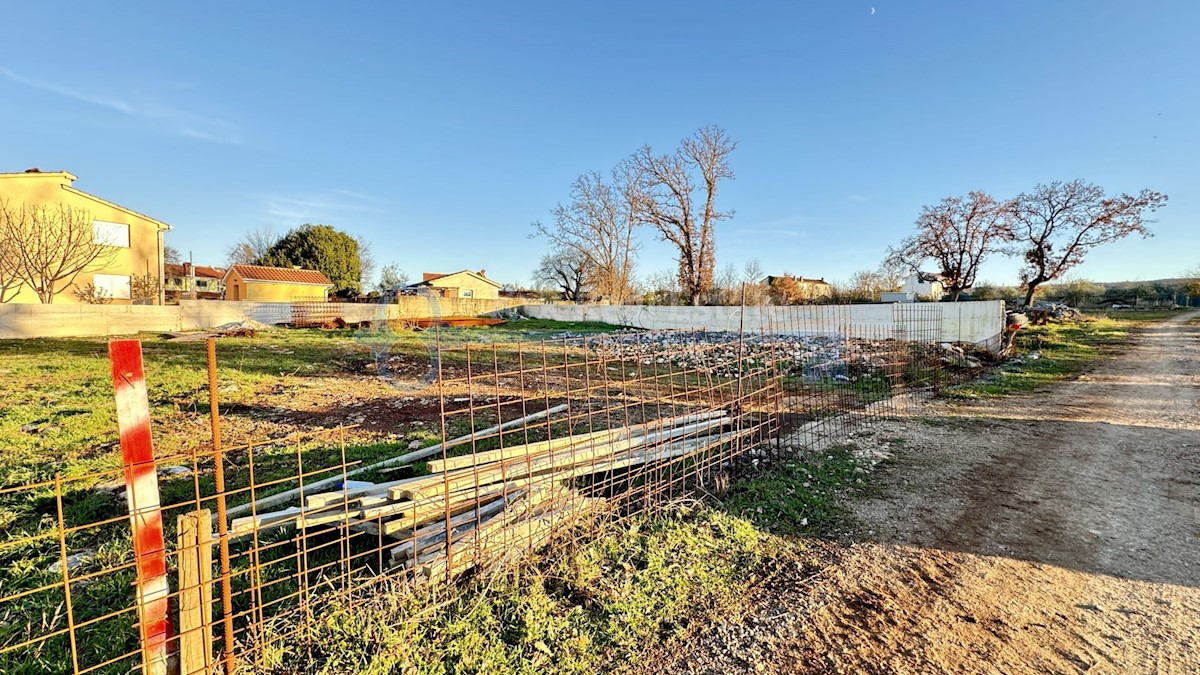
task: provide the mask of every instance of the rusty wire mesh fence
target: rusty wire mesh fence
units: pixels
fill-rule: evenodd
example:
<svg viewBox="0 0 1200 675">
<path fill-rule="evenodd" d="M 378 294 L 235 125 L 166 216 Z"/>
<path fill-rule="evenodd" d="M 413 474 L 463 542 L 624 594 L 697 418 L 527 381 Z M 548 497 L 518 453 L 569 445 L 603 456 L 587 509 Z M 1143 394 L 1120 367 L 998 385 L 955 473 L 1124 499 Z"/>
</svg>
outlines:
<svg viewBox="0 0 1200 675">
<path fill-rule="evenodd" d="M 0 506 L 28 515 L 8 529 L 0 550 L 0 672 L 226 672 L 263 669 L 266 649 L 304 627 L 330 598 L 355 593 L 385 578 L 440 584 L 469 573 L 481 574 L 553 544 L 568 547 L 609 522 L 666 505 L 678 498 L 715 493 L 756 464 L 850 432 L 874 418 L 889 416 L 907 393 L 938 386 L 944 378 L 938 344 L 940 313 L 911 305 L 879 325 L 850 325 L 833 311 L 818 316 L 778 307 L 757 331 L 629 331 L 528 342 L 462 343 L 436 333 L 436 443 L 380 458 L 347 443 L 348 427 L 325 429 L 233 447 L 221 447 L 219 417 L 204 451 L 155 459 L 154 501 L 162 530 L 163 598 L 151 597 L 139 579 L 147 573 L 132 545 L 138 520 L 120 505 L 135 503 L 124 491 L 148 488 L 127 478 L 130 470 L 0 488 Z M 169 661 L 151 652 L 147 640 L 155 627 Z M 49 556 L 59 562 L 45 570 L 24 562 Z"/>
</svg>

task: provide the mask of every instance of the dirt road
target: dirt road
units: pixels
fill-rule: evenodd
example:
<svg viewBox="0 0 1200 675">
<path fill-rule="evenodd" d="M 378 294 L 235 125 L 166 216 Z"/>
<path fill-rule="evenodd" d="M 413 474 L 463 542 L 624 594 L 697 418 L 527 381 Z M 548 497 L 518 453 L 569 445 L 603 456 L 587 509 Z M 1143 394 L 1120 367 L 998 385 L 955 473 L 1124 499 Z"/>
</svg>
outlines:
<svg viewBox="0 0 1200 675">
<path fill-rule="evenodd" d="M 670 673 L 809 672 L 882 673 L 1200 673 L 1200 327 L 1185 324 L 1200 315 L 1195 312 L 1142 330 L 1131 348 L 1101 364 L 1089 375 L 1036 394 L 959 407 L 942 402 L 918 406 L 908 419 L 879 425 L 857 442 L 889 447 L 897 460 L 880 473 L 881 494 L 856 506 L 862 543 L 834 547 L 838 562 L 815 581 L 762 589 L 754 616 L 708 629 L 660 670 Z"/>
</svg>

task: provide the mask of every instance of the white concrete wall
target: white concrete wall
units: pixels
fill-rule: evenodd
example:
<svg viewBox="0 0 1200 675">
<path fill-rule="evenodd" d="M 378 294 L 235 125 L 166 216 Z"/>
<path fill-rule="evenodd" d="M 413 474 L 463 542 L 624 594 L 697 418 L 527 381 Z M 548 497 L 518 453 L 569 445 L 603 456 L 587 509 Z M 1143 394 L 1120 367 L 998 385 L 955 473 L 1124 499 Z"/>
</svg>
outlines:
<svg viewBox="0 0 1200 675">
<path fill-rule="evenodd" d="M 529 317 L 563 321 L 594 321 L 650 329 L 702 329 L 720 331 L 737 331 L 741 325 L 748 331 L 804 333 L 838 332 L 858 337 L 934 340 L 948 342 L 969 342 L 997 348 L 1004 325 L 1004 306 L 1002 301 L 982 302 L 826 305 L 746 307 L 744 316 L 739 307 L 720 306 L 716 307 L 567 305 L 524 305 L 519 310 Z"/>
<path fill-rule="evenodd" d="M 109 305 L 74 304 L 70 305 L 10 304 L 0 304 L 0 338 L 17 338 L 118 335 L 149 331 L 161 332 L 180 330 L 180 308 L 171 306 Z"/>
<path fill-rule="evenodd" d="M 331 319 L 338 316 L 348 323 L 393 319 L 438 316 L 475 316 L 522 304 L 525 300 L 505 299 L 491 300 L 428 298 L 418 297 L 400 297 L 400 302 L 386 305 L 346 303 L 271 303 L 200 300 L 181 300 L 178 305 L 154 306 L 74 304 L 70 305 L 0 304 L 0 339 L 47 337 L 66 337 L 128 335 L 140 332 L 162 332 L 203 329 L 250 318 L 267 324 L 294 323 L 299 319 Z"/>
</svg>

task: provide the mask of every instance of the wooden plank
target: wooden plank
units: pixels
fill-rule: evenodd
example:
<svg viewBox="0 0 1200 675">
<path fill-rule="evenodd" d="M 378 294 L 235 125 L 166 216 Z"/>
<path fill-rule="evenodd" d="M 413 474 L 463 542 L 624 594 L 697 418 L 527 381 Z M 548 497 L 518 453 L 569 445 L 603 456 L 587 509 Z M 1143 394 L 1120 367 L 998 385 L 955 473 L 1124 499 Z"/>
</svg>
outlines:
<svg viewBox="0 0 1200 675">
<path fill-rule="evenodd" d="M 167 646 L 171 636 L 171 625 L 168 613 L 169 588 L 158 485 L 150 423 L 148 396 L 144 376 L 141 342 L 136 340 L 110 340 L 109 349 L 122 456 L 125 472 L 127 505 L 133 537 L 136 575 L 136 593 L 144 672 L 148 675 L 166 675 L 168 666 Z"/>
<path fill-rule="evenodd" d="M 728 416 L 726 411 L 709 411 L 658 420 L 631 426 L 593 432 L 515 446 L 455 457 L 444 460 L 434 460 L 429 462 L 430 471 L 434 473 L 482 465 L 492 462 L 541 454 L 551 450 L 577 445 L 598 443 L 652 433 L 656 430 L 667 430 L 674 427 Z"/>
<path fill-rule="evenodd" d="M 304 485 L 304 493 L 315 493 L 340 484 L 352 476 L 390 466 L 413 463 L 424 459 L 442 450 L 443 443 L 432 446 L 323 479 Z M 563 404 L 545 410 L 448 441 L 443 445 L 447 448 L 487 437 L 508 428 L 538 420 L 567 410 L 569 405 Z M 240 505 L 227 510 L 227 518 L 250 510 L 262 510 L 270 506 L 286 502 L 301 496 L 300 487 L 258 499 L 254 502 Z"/>
<path fill-rule="evenodd" d="M 211 619 L 211 613 L 213 604 L 212 575 L 213 558 L 212 551 L 212 516 L 210 510 L 178 516 L 178 536 L 179 662 L 181 675 L 193 675 L 210 673 L 213 665 Z"/>
<path fill-rule="evenodd" d="M 531 477 L 543 473 L 561 470 L 587 463 L 601 461 L 620 453 L 632 451 L 650 444 L 701 433 L 723 426 L 728 422 L 725 418 L 699 422 L 681 427 L 651 433 L 645 436 L 616 441 L 596 447 L 574 448 L 562 454 L 551 452 L 532 461 L 520 458 L 491 463 L 483 467 L 472 467 L 419 478 L 389 491 L 389 495 L 394 499 L 421 499 L 433 497 L 442 493 L 507 480 Z"/>
</svg>

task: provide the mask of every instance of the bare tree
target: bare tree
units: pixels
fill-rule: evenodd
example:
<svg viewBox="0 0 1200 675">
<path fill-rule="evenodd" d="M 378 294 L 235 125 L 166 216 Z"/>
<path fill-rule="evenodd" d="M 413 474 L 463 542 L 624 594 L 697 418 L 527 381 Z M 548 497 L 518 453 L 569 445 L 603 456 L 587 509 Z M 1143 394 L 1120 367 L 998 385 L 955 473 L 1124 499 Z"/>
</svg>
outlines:
<svg viewBox="0 0 1200 675">
<path fill-rule="evenodd" d="M 163 260 L 165 264 L 180 264 L 182 260 L 179 250 L 171 246 L 164 246 L 163 253 Z"/>
<path fill-rule="evenodd" d="M 358 252 L 360 264 L 360 289 L 366 289 L 371 285 L 370 281 L 374 276 L 376 266 L 376 262 L 371 247 L 370 242 L 361 236 L 353 236 L 358 245 Z"/>
<path fill-rule="evenodd" d="M 252 265 L 259 264 L 265 254 L 282 238 L 271 227 L 265 226 L 247 232 L 244 236 L 227 250 L 227 261 L 229 265 L 242 264 Z"/>
<path fill-rule="evenodd" d="M 879 302 L 882 293 L 895 291 L 899 286 L 898 280 L 887 271 L 882 269 L 864 270 L 854 273 L 846 284 L 840 289 L 847 299 L 868 302 Z"/>
<path fill-rule="evenodd" d="M 43 304 L 51 304 L 55 296 L 71 287 L 78 276 L 83 272 L 102 268 L 114 260 L 118 250 L 98 232 L 94 228 L 92 219 L 87 212 L 62 205 L 27 205 L 16 207 L 4 202 L 0 204 L 0 241 L 8 242 L 15 260 L 14 267 L 15 277 L 35 291 Z"/>
<path fill-rule="evenodd" d="M 588 290 L 590 279 L 590 264 L 587 258 L 572 249 L 561 249 L 543 256 L 540 264 L 534 273 L 534 282 L 547 285 L 559 290 L 563 299 L 576 302 L 583 300 Z"/>
<path fill-rule="evenodd" d="M 1014 233 L 1025 262 L 1021 272 L 1021 280 L 1026 291 L 1025 304 L 1029 306 L 1040 284 L 1059 278 L 1083 261 L 1087 253 L 1095 247 L 1118 240 L 1135 233 L 1147 237 L 1152 236 L 1143 219 L 1145 213 L 1155 211 L 1166 203 L 1167 195 L 1144 189 L 1138 195 L 1122 194 L 1108 196 L 1099 186 L 1077 179 L 1070 182 L 1053 182 L 1047 185 L 1038 185 L 1032 192 L 1019 195 L 1016 200 L 1013 216 Z"/>
<path fill-rule="evenodd" d="M 664 305 L 679 305 L 681 293 L 678 274 L 667 270 L 663 270 L 649 275 L 642 284 L 645 289 L 645 297 L 647 304 Z"/>
<path fill-rule="evenodd" d="M 407 273 L 400 269 L 397 263 L 393 262 L 383 266 L 380 276 L 380 280 L 375 288 L 381 292 L 393 292 L 406 285 L 409 278 Z"/>
<path fill-rule="evenodd" d="M 706 295 L 705 304 L 714 305 L 723 305 L 727 306 L 740 305 L 741 299 L 742 280 L 736 268 L 732 263 L 727 263 L 714 277 L 713 286 Z"/>
<path fill-rule="evenodd" d="M 549 239 L 557 249 L 572 251 L 575 256 L 586 259 L 595 293 L 615 303 L 622 303 L 629 297 L 633 283 L 633 272 L 638 243 L 634 236 L 638 223 L 635 207 L 638 199 L 636 174 L 626 162 L 612 171 L 611 181 L 606 182 L 599 172 L 582 175 L 571 186 L 571 202 L 558 205 L 553 211 L 554 221 L 552 225 L 534 222 L 537 232 Z"/>
<path fill-rule="evenodd" d="M 648 144 L 631 157 L 630 166 L 636 172 L 638 192 L 636 211 L 639 221 L 654 227 L 662 238 L 675 246 L 678 254 L 678 275 L 683 291 L 693 305 L 699 305 L 703 296 L 712 288 L 715 265 L 714 225 L 717 221 L 731 217 L 733 213 L 716 210 L 715 201 L 720 181 L 735 178 L 727 160 L 736 145 L 719 126 L 707 126 L 682 141 L 679 148 L 671 155 L 656 155 Z"/>
<path fill-rule="evenodd" d="M 16 242 L 3 237 L 2 221 L 0 221 L 0 303 L 4 303 L 13 299 L 20 291 L 24 284 L 18 273 L 17 267 L 19 263 L 19 258 L 16 248 Z"/>
<path fill-rule="evenodd" d="M 944 198 L 936 206 L 924 206 L 916 222 L 916 233 L 903 241 L 899 248 L 889 250 L 889 267 L 905 265 L 917 272 L 925 260 L 932 259 L 938 264 L 947 292 L 955 302 L 962 292 L 974 284 L 981 264 L 988 256 L 1013 238 L 1009 220 L 1013 206 L 1012 202 L 998 202 L 982 191 L 972 191 L 965 198 L 958 196 Z"/>
<path fill-rule="evenodd" d="M 760 262 L 757 258 L 750 260 L 745 263 L 742 270 L 741 281 L 743 285 L 745 297 L 745 302 L 748 306 L 763 305 L 769 303 L 769 290 L 765 282 L 765 275 Z"/>
</svg>

